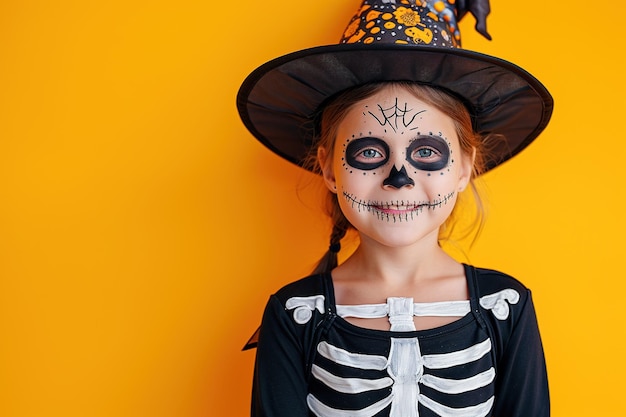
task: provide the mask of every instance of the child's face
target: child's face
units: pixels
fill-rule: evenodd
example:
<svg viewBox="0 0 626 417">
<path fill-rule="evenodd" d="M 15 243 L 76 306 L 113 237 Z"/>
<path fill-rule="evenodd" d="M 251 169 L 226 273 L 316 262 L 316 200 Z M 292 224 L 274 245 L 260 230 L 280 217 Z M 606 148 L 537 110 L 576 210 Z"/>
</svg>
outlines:
<svg viewBox="0 0 626 417">
<path fill-rule="evenodd" d="M 462 152 L 452 119 L 432 106 L 416 98 L 404 89 L 396 87 L 386 87 L 375 95 L 354 105 L 340 124 L 331 160 L 325 162 L 324 178 L 329 189 L 338 195 L 339 204 L 345 216 L 363 237 L 369 237 L 389 246 L 399 246 L 411 244 L 427 236 L 436 237 L 439 228 L 449 216 L 455 204 L 458 192 L 465 188 L 471 176 L 471 158 Z"/>
</svg>

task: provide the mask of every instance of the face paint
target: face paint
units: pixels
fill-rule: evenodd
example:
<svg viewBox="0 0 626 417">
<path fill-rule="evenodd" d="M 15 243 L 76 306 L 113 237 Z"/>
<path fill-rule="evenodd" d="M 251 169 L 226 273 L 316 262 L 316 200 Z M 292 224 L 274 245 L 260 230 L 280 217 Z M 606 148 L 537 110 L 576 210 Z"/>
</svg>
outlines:
<svg viewBox="0 0 626 417">
<path fill-rule="evenodd" d="M 410 109 L 407 102 L 401 107 L 398 103 L 398 98 L 396 98 L 395 102 L 392 106 L 384 107 L 379 104 L 377 106 L 378 110 L 378 114 L 371 111 L 367 112 L 383 127 L 390 127 L 395 133 L 398 129 L 407 128 L 413 123 L 417 116 L 426 111 L 424 110 L 415 112 L 411 107 Z"/>
<path fill-rule="evenodd" d="M 346 162 L 354 168 L 362 170 L 372 170 L 386 164 L 389 158 L 389 147 L 383 140 L 372 137 L 367 137 L 365 138 L 361 138 L 351 141 L 346 148 Z"/>
<path fill-rule="evenodd" d="M 436 243 L 439 230 L 453 210 L 461 184 L 465 165 L 453 119 L 433 106 L 413 96 L 411 92 L 393 87 L 384 89 L 352 106 L 337 127 L 332 163 L 324 174 L 327 184 L 333 193 L 337 193 L 339 206 L 346 218 L 357 231 L 363 241 L 397 247 L 415 244 L 425 239 Z"/>
<path fill-rule="evenodd" d="M 398 189 L 408 185 L 414 186 L 415 182 L 408 175 L 404 166 L 398 171 L 394 164 L 389 175 L 383 182 L 383 186 L 390 186 Z"/>
<path fill-rule="evenodd" d="M 359 199 L 354 195 L 343 191 L 343 195 L 352 207 L 361 212 L 368 212 L 375 216 L 380 220 L 386 220 L 394 223 L 399 222 L 407 222 L 416 218 L 424 210 L 434 210 L 442 207 L 450 201 L 454 201 L 455 191 L 451 192 L 432 201 L 422 201 L 418 202 L 414 201 L 368 201 Z"/>
<path fill-rule="evenodd" d="M 427 136 L 419 136 L 413 140 L 406 150 L 406 159 L 411 165 L 420 170 L 429 171 L 437 171 L 446 167 L 449 161 L 451 152 L 448 144 L 443 138 L 436 136 L 429 135 Z"/>
</svg>

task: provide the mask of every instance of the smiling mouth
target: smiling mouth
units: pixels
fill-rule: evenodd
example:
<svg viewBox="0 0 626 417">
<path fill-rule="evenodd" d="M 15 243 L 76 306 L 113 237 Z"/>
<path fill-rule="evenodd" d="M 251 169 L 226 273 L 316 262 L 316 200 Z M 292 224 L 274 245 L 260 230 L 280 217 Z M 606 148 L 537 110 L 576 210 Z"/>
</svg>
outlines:
<svg viewBox="0 0 626 417">
<path fill-rule="evenodd" d="M 429 207 L 427 204 L 411 205 L 398 205 L 394 204 L 386 205 L 378 205 L 374 204 L 370 206 L 374 209 L 384 213 L 391 214 L 404 214 L 411 213 L 416 211 L 421 210 L 425 207 Z"/>
<path fill-rule="evenodd" d="M 431 201 L 420 201 L 416 202 L 402 201 L 392 201 L 388 202 L 359 200 L 355 195 L 343 191 L 343 194 L 347 201 L 351 203 L 353 208 L 357 208 L 358 211 L 364 211 L 369 212 L 381 219 L 397 221 L 408 221 L 413 219 L 424 210 L 433 210 L 447 204 L 453 197 L 456 193 L 452 192 L 438 199 Z"/>
</svg>

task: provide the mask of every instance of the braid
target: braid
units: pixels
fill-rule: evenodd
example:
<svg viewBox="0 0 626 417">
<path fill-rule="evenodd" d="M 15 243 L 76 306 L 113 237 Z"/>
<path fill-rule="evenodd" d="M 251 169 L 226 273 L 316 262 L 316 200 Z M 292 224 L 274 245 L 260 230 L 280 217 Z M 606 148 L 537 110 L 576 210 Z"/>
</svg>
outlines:
<svg viewBox="0 0 626 417">
<path fill-rule="evenodd" d="M 329 249 L 320 260 L 314 269 L 313 274 L 324 273 L 330 272 L 333 269 L 338 266 L 338 258 L 337 254 L 341 247 L 341 239 L 345 236 L 348 229 L 352 227 L 341 211 L 337 202 L 335 195 L 333 193 L 331 203 L 331 217 L 333 221 L 333 227 L 331 232 Z"/>
</svg>

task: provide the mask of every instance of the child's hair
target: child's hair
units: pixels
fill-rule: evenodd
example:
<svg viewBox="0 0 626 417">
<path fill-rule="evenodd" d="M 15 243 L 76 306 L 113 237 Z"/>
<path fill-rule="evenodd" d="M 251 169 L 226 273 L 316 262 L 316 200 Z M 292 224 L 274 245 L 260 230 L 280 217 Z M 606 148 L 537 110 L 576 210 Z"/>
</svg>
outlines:
<svg viewBox="0 0 626 417">
<path fill-rule="evenodd" d="M 484 216 L 483 205 L 474 180 L 485 171 L 485 151 L 483 138 L 474 131 L 470 114 L 462 102 L 442 90 L 413 82 L 383 82 L 367 84 L 341 93 L 324 106 L 319 114 L 316 135 L 317 143 L 303 163 L 304 167 L 318 174 L 323 172 L 317 157 L 317 148 L 322 147 L 327 151 L 327 163 L 331 163 L 338 127 L 353 105 L 375 94 L 386 86 L 395 85 L 406 89 L 417 98 L 433 106 L 452 118 L 462 151 L 469 155 L 475 152 L 475 156 L 470 185 L 476 206 L 475 219 L 462 237 L 473 234 L 473 241 L 482 228 Z M 338 265 L 337 255 L 341 240 L 349 229 L 353 228 L 340 209 L 336 194 L 327 190 L 326 210 L 333 224 L 328 251 L 320 260 L 313 273 L 329 272 Z M 458 203 L 440 230 L 439 241 L 450 239 L 459 217 Z"/>
</svg>

